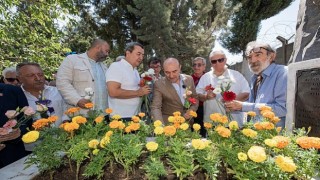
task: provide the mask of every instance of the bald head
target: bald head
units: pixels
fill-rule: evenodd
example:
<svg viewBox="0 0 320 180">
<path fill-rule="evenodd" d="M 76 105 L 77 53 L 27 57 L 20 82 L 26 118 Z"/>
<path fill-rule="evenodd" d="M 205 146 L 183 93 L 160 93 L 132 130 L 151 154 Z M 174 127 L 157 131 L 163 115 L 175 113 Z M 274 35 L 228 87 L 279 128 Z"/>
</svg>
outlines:
<svg viewBox="0 0 320 180">
<path fill-rule="evenodd" d="M 109 44 L 104 40 L 100 39 L 97 39 L 92 42 L 91 46 L 87 52 L 88 57 L 98 62 L 101 62 L 105 60 L 109 56 L 110 48 Z"/>
<path fill-rule="evenodd" d="M 175 58 L 169 58 L 165 60 L 163 64 L 163 65 L 165 69 L 165 66 L 174 64 L 175 65 L 180 66 L 180 65 L 179 61 Z"/>
<path fill-rule="evenodd" d="M 165 75 L 168 80 L 172 83 L 179 83 L 179 79 L 181 70 L 181 68 L 180 64 L 178 60 L 174 58 L 169 58 L 165 60 L 163 66 Z"/>
</svg>

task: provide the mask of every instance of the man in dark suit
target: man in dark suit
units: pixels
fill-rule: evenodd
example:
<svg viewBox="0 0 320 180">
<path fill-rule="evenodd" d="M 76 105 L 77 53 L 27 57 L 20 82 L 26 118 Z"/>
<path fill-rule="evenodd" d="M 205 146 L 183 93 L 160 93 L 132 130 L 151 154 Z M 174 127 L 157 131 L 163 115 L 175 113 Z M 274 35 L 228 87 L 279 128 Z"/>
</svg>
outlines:
<svg viewBox="0 0 320 180">
<path fill-rule="evenodd" d="M 163 65 L 165 77 L 160 79 L 155 82 L 154 87 L 153 101 L 151 107 L 151 112 L 154 120 L 161 120 L 164 124 L 168 124 L 168 117 L 173 115 L 173 112 L 179 111 L 186 119 L 190 119 L 190 114 L 185 110 L 187 110 L 184 106 L 186 100 L 185 95 L 187 90 L 193 93 L 188 96 L 192 97 L 197 98 L 197 96 L 193 80 L 191 76 L 179 73 L 181 72 L 181 66 L 178 60 L 174 58 L 169 58 L 164 61 Z M 196 111 L 198 107 L 198 100 L 196 100 L 196 103 L 190 106 L 190 110 Z"/>
<path fill-rule="evenodd" d="M 19 87 L 14 86 L 0 83 L 0 127 L 1 127 L 6 123 L 8 119 L 5 115 L 8 109 L 9 110 L 16 110 L 17 107 L 22 108 L 26 106 L 28 106 L 28 102 L 21 88 Z M 4 149 L 0 151 L 0 168 L 1 168 L 17 160 L 18 160 L 27 155 L 22 141 L 20 136 L 19 138 L 1 143 L 7 145 Z M 20 126 L 21 134 L 21 135 L 25 134 L 27 130 L 25 129 L 30 126 L 31 126 L 32 120 L 31 118 L 25 125 Z"/>
</svg>

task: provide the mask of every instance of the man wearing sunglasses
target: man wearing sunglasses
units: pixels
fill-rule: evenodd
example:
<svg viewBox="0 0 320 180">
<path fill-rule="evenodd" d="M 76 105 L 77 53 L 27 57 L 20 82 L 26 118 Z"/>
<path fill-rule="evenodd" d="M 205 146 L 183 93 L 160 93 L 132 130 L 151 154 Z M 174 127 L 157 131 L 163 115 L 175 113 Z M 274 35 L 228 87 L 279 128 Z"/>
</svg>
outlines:
<svg viewBox="0 0 320 180">
<path fill-rule="evenodd" d="M 206 90 L 206 86 L 210 85 L 214 88 L 218 87 L 221 80 L 219 80 L 223 77 L 230 79 L 233 83 L 231 85 L 230 90 L 236 94 L 236 99 L 240 101 L 244 101 L 248 98 L 250 90 L 249 86 L 247 81 L 242 74 L 237 71 L 232 70 L 227 68 L 226 63 L 227 59 L 223 51 L 220 50 L 216 51 L 212 51 L 209 56 L 209 62 L 211 62 L 212 67 L 211 71 L 204 74 L 201 78 L 198 84 L 196 89 L 199 96 L 200 100 L 204 102 L 204 121 L 210 122 L 210 114 L 215 113 L 220 113 L 225 114 L 225 110 L 221 105 L 220 101 L 222 98 L 220 92 L 215 92 L 211 90 Z M 232 118 L 238 122 L 239 127 L 243 127 L 244 115 L 242 112 L 231 112 Z"/>
<path fill-rule="evenodd" d="M 16 68 L 14 67 L 9 67 L 5 68 L 2 72 L 2 75 L 4 79 L 3 80 L 5 84 L 9 84 L 17 86 L 19 85 L 19 82 L 16 76 Z"/>
<path fill-rule="evenodd" d="M 251 88 L 249 98 L 247 102 L 234 101 L 229 103 L 225 104 L 228 109 L 235 111 L 239 110 L 247 112 L 248 111 L 255 111 L 259 116 L 260 114 L 259 107 L 266 105 L 271 107 L 276 115 L 282 120 L 275 125 L 283 128 L 285 127 L 286 105 L 287 78 L 287 67 L 282 65 L 275 64 L 274 61 L 276 56 L 276 52 L 271 48 L 269 44 L 254 41 L 247 44 L 246 51 L 246 57 L 248 61 L 249 67 L 254 74 L 251 79 Z"/>
</svg>

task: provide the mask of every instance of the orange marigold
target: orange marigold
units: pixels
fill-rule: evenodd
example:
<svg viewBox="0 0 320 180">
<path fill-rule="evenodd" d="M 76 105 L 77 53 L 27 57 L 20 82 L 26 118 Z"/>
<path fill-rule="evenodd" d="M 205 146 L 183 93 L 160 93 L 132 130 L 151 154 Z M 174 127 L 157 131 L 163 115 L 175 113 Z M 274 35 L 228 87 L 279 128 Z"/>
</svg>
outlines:
<svg viewBox="0 0 320 180">
<path fill-rule="evenodd" d="M 217 131 L 219 135 L 223 137 L 228 138 L 231 136 L 231 131 L 229 129 L 222 126 L 219 126 L 215 129 L 216 133 Z"/>
<path fill-rule="evenodd" d="M 94 104 L 90 102 L 91 103 L 86 103 L 84 106 L 88 109 L 90 109 L 94 107 Z"/>
<path fill-rule="evenodd" d="M 110 128 L 114 129 L 118 128 L 120 123 L 118 122 L 120 121 L 114 120 L 110 122 L 109 125 Z"/>
<path fill-rule="evenodd" d="M 127 126 L 124 125 L 126 124 L 121 121 L 119 121 L 119 127 L 117 128 L 122 129 L 123 129 Z"/>
<path fill-rule="evenodd" d="M 288 137 L 280 136 L 274 136 L 276 137 L 271 138 L 277 142 L 277 143 L 276 147 L 280 149 L 284 148 L 289 144 L 290 140 Z"/>
<path fill-rule="evenodd" d="M 177 129 L 179 129 L 180 125 L 180 123 L 178 122 L 174 122 L 173 126 Z"/>
<path fill-rule="evenodd" d="M 206 123 L 205 121 L 204 126 L 206 129 L 211 129 L 212 128 L 212 124 L 207 122 Z"/>
<path fill-rule="evenodd" d="M 43 119 L 39 119 L 32 124 L 33 128 L 36 130 L 38 130 L 46 126 L 48 126 L 50 121 L 47 119 L 41 118 Z"/>
<path fill-rule="evenodd" d="M 272 111 L 272 108 L 269 106 L 262 106 L 259 108 L 260 110 L 261 111 L 267 110 Z"/>
<path fill-rule="evenodd" d="M 173 126 L 165 126 L 164 129 L 163 129 L 166 136 L 171 136 L 175 135 L 176 131 L 176 128 Z"/>
<path fill-rule="evenodd" d="M 74 122 L 78 124 L 83 124 L 87 122 L 87 119 L 84 117 L 80 116 L 76 116 L 72 118 L 72 122 Z"/>
<path fill-rule="evenodd" d="M 48 118 L 49 122 L 52 123 L 57 121 L 58 120 L 58 116 L 54 115 L 49 117 Z"/>
<path fill-rule="evenodd" d="M 181 116 L 181 112 L 177 111 L 172 114 L 175 116 Z"/>
<path fill-rule="evenodd" d="M 267 130 L 271 130 L 275 128 L 274 124 L 270 122 L 261 122 L 261 124 L 263 127 L 263 129 Z"/>
<path fill-rule="evenodd" d="M 137 115 L 141 118 L 145 117 L 145 113 L 141 112 Z"/>
<path fill-rule="evenodd" d="M 300 137 L 296 139 L 296 143 L 301 147 L 305 149 L 313 148 L 318 149 L 320 149 L 320 138 L 316 137 L 310 137 L 302 136 L 304 137 Z"/>
<path fill-rule="evenodd" d="M 219 113 L 212 113 L 214 114 L 210 114 L 210 119 L 215 122 L 221 122 L 222 115 Z"/>
<path fill-rule="evenodd" d="M 114 131 L 108 130 L 110 131 L 106 132 L 105 136 L 109 137 L 112 136 L 113 132 Z"/>
<path fill-rule="evenodd" d="M 195 111 L 191 110 L 189 111 L 189 115 L 195 118 L 197 117 L 197 113 Z"/>
<path fill-rule="evenodd" d="M 272 120 L 275 116 L 274 112 L 270 111 L 265 111 L 262 113 L 260 114 L 265 118 L 269 118 L 267 119 Z"/>
<path fill-rule="evenodd" d="M 185 118 L 182 116 L 177 116 L 176 119 L 179 123 L 184 123 L 185 122 Z"/>
<path fill-rule="evenodd" d="M 131 125 L 130 123 L 130 127 L 133 131 L 137 131 L 140 127 L 140 124 L 138 123 L 132 123 Z"/>
<path fill-rule="evenodd" d="M 127 133 L 130 133 L 132 131 L 131 126 L 127 126 L 125 129 L 126 134 Z"/>
<path fill-rule="evenodd" d="M 105 109 L 105 112 L 108 114 L 110 114 L 114 111 L 110 108 L 106 108 L 108 109 Z"/>
<path fill-rule="evenodd" d="M 280 118 L 276 116 L 271 119 L 270 120 L 272 123 L 277 124 L 280 120 Z"/>
<path fill-rule="evenodd" d="M 104 117 L 103 116 L 100 116 L 96 117 L 94 121 L 97 123 L 101 123 L 104 119 Z"/>
<path fill-rule="evenodd" d="M 73 108 L 69 108 L 65 113 L 66 114 L 72 114 L 77 112 L 81 110 L 80 109 L 79 107 L 71 107 Z"/>
<path fill-rule="evenodd" d="M 224 116 L 221 117 L 220 122 L 220 123 L 224 124 L 228 123 L 228 117 L 224 115 Z"/>
<path fill-rule="evenodd" d="M 132 116 L 132 118 L 131 118 L 133 122 L 138 123 L 140 121 L 140 117 L 136 116 Z"/>
<path fill-rule="evenodd" d="M 75 123 L 76 122 L 72 122 L 70 123 L 65 123 L 64 128 L 65 131 L 70 132 L 75 131 L 73 130 L 79 129 L 79 124 Z"/>
</svg>

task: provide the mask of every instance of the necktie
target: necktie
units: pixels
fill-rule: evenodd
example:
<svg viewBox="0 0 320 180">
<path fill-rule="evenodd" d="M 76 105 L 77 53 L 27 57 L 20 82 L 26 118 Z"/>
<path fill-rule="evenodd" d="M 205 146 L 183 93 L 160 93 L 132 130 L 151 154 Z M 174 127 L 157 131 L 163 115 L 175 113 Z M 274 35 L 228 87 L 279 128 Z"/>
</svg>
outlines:
<svg viewBox="0 0 320 180">
<path fill-rule="evenodd" d="M 257 92 L 258 89 L 261 83 L 263 78 L 262 75 L 258 75 L 254 85 L 254 100 L 256 100 Z"/>
</svg>

